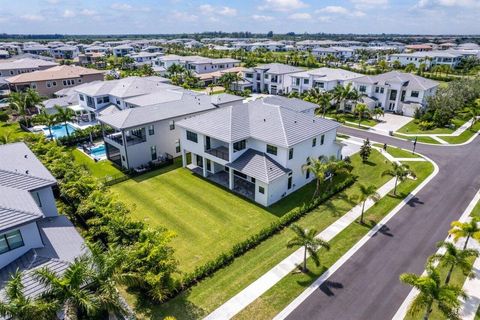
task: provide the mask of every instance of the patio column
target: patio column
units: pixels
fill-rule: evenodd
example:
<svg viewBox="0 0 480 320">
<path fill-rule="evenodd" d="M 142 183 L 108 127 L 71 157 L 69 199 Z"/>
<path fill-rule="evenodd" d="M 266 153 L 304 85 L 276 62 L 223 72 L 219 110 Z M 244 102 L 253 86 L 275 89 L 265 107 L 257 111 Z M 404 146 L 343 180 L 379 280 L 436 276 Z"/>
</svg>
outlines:
<svg viewBox="0 0 480 320">
<path fill-rule="evenodd" d="M 185 149 L 182 149 L 182 165 L 184 169 L 187 165 L 187 162 L 186 153 Z"/>
<path fill-rule="evenodd" d="M 234 177 L 233 170 L 234 169 L 230 168 L 228 174 L 229 172 L 229 189 L 232 190 L 234 189 Z"/>
<path fill-rule="evenodd" d="M 208 173 L 207 172 L 207 159 L 204 157 L 202 157 L 203 169 L 202 167 L 203 171 L 203 176 L 206 177 L 207 177 Z"/>
</svg>

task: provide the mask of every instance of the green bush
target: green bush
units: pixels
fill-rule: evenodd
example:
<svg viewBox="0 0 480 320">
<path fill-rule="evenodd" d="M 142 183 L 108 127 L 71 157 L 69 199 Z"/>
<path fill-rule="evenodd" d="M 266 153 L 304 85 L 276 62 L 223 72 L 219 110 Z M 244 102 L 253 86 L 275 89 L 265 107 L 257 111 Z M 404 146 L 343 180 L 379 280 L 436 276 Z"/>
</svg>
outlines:
<svg viewBox="0 0 480 320">
<path fill-rule="evenodd" d="M 5 122 L 9 120 L 9 115 L 4 111 L 0 111 L 0 122 Z"/>
<path fill-rule="evenodd" d="M 426 121 L 421 121 L 420 120 L 419 125 L 420 130 L 424 130 L 422 131 L 433 129 L 435 126 L 434 122 Z"/>
</svg>

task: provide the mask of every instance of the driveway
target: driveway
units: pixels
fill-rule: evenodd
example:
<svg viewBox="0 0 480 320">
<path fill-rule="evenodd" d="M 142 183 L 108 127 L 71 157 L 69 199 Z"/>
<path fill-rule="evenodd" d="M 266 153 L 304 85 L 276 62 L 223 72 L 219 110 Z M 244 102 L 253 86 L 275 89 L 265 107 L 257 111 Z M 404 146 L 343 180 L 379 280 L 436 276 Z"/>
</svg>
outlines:
<svg viewBox="0 0 480 320">
<path fill-rule="evenodd" d="M 387 223 L 383 231 L 378 233 L 362 247 L 336 272 L 317 290 L 309 296 L 286 318 L 291 319 L 322 319 L 349 320 L 353 319 L 386 320 L 391 319 L 412 288 L 399 282 L 399 275 L 406 272 L 422 273 L 428 256 L 436 251 L 435 243 L 445 239 L 451 222 L 459 218 L 480 187 L 480 162 L 478 158 L 480 151 L 480 138 L 467 145 L 451 147 L 417 144 L 417 151 L 432 159 L 439 167 L 439 172 L 428 185 L 424 188 Z M 351 128 L 341 127 L 338 132 L 405 148 L 411 149 L 412 143 L 369 132 L 356 130 Z"/>
<path fill-rule="evenodd" d="M 408 123 L 413 120 L 413 118 L 399 115 L 397 115 L 390 113 L 385 113 L 385 117 L 379 117 L 382 122 L 374 126 L 375 127 L 369 130 L 373 132 L 377 131 L 381 134 L 387 133 L 390 131 L 396 131 Z"/>
</svg>

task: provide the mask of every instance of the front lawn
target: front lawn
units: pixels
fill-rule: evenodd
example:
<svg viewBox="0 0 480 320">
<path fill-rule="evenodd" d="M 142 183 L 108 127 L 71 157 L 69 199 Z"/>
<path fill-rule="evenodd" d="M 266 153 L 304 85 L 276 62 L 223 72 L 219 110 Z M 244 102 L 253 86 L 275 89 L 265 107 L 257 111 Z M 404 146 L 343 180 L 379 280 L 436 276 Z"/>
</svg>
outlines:
<svg viewBox="0 0 480 320">
<path fill-rule="evenodd" d="M 331 247 L 330 251 L 320 250 L 320 258 L 321 264 L 318 268 L 309 257 L 308 262 L 309 273 L 291 273 L 233 318 L 236 319 L 271 319 L 282 310 L 294 299 L 309 286 L 330 267 L 384 217 L 393 209 L 414 189 L 426 178 L 433 172 L 433 165 L 428 162 L 417 162 L 413 163 L 409 163 L 412 169 L 417 175 L 417 180 L 408 180 L 398 185 L 397 192 L 401 195 L 396 197 L 388 195 L 379 201 L 365 213 L 365 218 L 368 223 L 364 225 L 354 222 L 334 238 L 330 243 Z"/>
<path fill-rule="evenodd" d="M 418 136 L 416 137 L 406 136 L 399 134 L 395 133 L 394 136 L 405 140 L 411 141 L 413 142 L 417 137 L 417 142 L 421 143 L 436 144 L 440 144 L 440 142 L 428 136 Z M 443 137 L 442 138 L 443 140 Z M 412 146 L 413 148 L 413 145 Z"/>
<path fill-rule="evenodd" d="M 334 119 L 336 115 L 337 115 L 342 118 L 346 121 L 355 123 L 358 128 L 358 117 L 352 114 L 348 113 L 337 113 L 339 114 L 331 113 L 327 113 L 326 116 Z M 379 122 L 374 119 L 362 119 L 361 124 L 363 126 L 367 126 L 371 127 L 377 125 Z"/>
<path fill-rule="evenodd" d="M 459 118 L 454 118 L 451 123 L 455 125 L 455 129 L 447 128 L 448 127 L 440 128 L 436 128 L 429 130 L 421 130 L 419 126 L 419 120 L 415 120 L 415 119 L 411 121 L 398 130 L 397 131 L 398 133 L 415 134 L 450 134 L 452 133 L 467 121 Z"/>
<path fill-rule="evenodd" d="M 77 163 L 82 165 L 88 169 L 92 175 L 102 180 L 108 177 L 118 178 L 124 175 L 124 173 L 116 167 L 108 160 L 103 160 L 96 162 L 88 156 L 79 150 L 74 147 L 71 151 L 74 158 Z"/>
<path fill-rule="evenodd" d="M 4 137 L 4 136 L 8 137 L 8 141 L 10 142 L 14 142 L 22 140 L 27 133 L 20 128 L 19 124 L 15 122 L 13 123 L 0 122 L 0 137 Z"/>
<path fill-rule="evenodd" d="M 166 303 L 162 305 L 142 305 L 141 300 L 131 295 L 126 296 L 130 304 L 136 307 L 137 315 L 143 318 L 162 318 L 169 315 L 174 316 L 178 319 L 199 319 L 218 307 L 269 270 L 294 251 L 295 248 L 287 249 L 285 244 L 292 236 L 293 232 L 287 228 L 237 259 L 233 263 L 217 272 L 211 277 L 204 280 L 195 286 Z M 358 184 L 371 184 L 379 187 L 391 178 L 386 176 L 382 177 L 381 173 L 391 165 L 378 151 L 373 150 L 369 162 L 362 164 L 358 154 L 351 157 L 354 168 L 354 174 L 358 176 L 358 182 L 351 187 L 335 196 L 296 222 L 303 227 L 315 228 L 319 233 L 351 209 L 357 203 L 352 200 L 352 196 L 358 193 Z M 308 199 L 313 192 L 312 188 L 305 195 Z"/>
<path fill-rule="evenodd" d="M 412 152 L 411 151 L 407 151 L 399 148 L 388 146 L 387 148 L 387 152 L 392 156 L 396 158 L 418 158 L 421 157 L 417 154 L 412 154 Z"/>
<path fill-rule="evenodd" d="M 476 132 L 480 131 L 480 122 L 476 122 L 470 130 L 470 128 L 466 130 L 461 134 L 459 136 L 441 137 L 440 138 L 445 141 L 451 144 L 460 144 L 465 142 L 469 140 Z"/>
</svg>

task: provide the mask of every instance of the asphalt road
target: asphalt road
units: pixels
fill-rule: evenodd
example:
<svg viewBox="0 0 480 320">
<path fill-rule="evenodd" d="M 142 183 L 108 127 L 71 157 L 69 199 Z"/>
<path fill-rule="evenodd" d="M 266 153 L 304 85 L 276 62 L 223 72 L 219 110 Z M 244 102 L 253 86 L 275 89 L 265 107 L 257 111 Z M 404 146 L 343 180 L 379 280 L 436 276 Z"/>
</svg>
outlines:
<svg viewBox="0 0 480 320">
<path fill-rule="evenodd" d="M 480 138 L 477 137 L 473 142 L 465 146 L 445 147 L 417 144 L 416 150 L 436 162 L 440 170 L 433 180 L 424 188 L 387 223 L 385 230 L 375 235 L 317 290 L 289 315 L 287 319 L 315 319 L 330 320 L 352 319 L 387 320 L 392 318 L 408 294 L 411 288 L 401 283 L 398 276 L 405 272 L 422 273 L 428 256 L 436 251 L 436 243 L 446 238 L 451 222 L 459 218 L 480 187 Z M 410 149 L 413 143 L 345 127 L 341 127 L 338 132 Z"/>
</svg>

